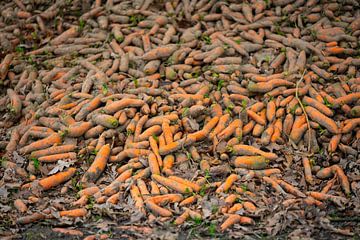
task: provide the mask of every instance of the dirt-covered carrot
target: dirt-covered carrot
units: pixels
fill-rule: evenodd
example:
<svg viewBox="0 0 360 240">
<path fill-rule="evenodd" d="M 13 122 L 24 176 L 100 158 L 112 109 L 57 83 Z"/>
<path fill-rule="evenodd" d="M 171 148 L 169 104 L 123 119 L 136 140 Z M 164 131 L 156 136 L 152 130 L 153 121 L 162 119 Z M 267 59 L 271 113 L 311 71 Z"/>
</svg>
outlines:
<svg viewBox="0 0 360 240">
<path fill-rule="evenodd" d="M 282 188 L 289 193 L 294 194 L 292 195 L 299 197 L 304 198 L 307 196 L 298 189 L 292 185 L 282 180 L 277 180 L 277 181 Z"/>
<path fill-rule="evenodd" d="M 237 155 L 253 156 L 260 155 L 270 160 L 275 160 L 279 157 L 274 153 L 269 152 L 265 152 L 257 148 L 251 146 L 239 144 L 238 145 L 234 145 L 230 150 L 232 154 Z"/>
<path fill-rule="evenodd" d="M 225 182 L 216 189 L 216 193 L 225 192 L 227 192 L 233 184 L 233 183 L 239 179 L 239 176 L 236 174 L 231 174 L 225 181 Z"/>
<path fill-rule="evenodd" d="M 68 168 L 68 169 L 62 172 L 57 173 L 48 177 L 39 180 L 39 184 L 44 190 L 48 190 L 59 185 L 64 182 L 68 181 L 74 175 L 76 171 L 76 168 Z"/>
<path fill-rule="evenodd" d="M 169 179 L 171 179 L 182 184 L 186 185 L 191 188 L 194 192 L 196 192 L 200 191 L 201 187 L 198 184 L 194 183 L 193 182 L 183 178 L 175 176 L 169 176 Z"/>
<path fill-rule="evenodd" d="M 110 196 L 114 194 L 120 190 L 120 185 L 132 176 L 133 169 L 128 169 L 119 175 L 113 182 L 103 189 L 103 194 L 107 196 Z"/>
<path fill-rule="evenodd" d="M 237 167 L 245 168 L 250 169 L 262 169 L 266 168 L 268 164 L 268 160 L 266 160 L 266 158 L 262 156 L 239 156 L 241 157 L 236 157 L 234 161 L 234 165 Z"/>
<path fill-rule="evenodd" d="M 126 159 L 127 158 L 132 158 L 141 156 L 146 155 L 148 155 L 150 152 L 151 151 L 146 149 L 142 149 L 128 148 L 130 149 L 125 149 L 125 150 L 121 152 L 113 158 L 110 158 L 109 162 L 120 162 Z"/>
<path fill-rule="evenodd" d="M 262 180 L 266 183 L 271 185 L 274 190 L 278 193 L 280 193 L 284 195 L 284 196 L 288 195 L 286 193 L 279 184 L 278 184 L 276 179 L 273 179 L 269 177 L 265 176 L 261 178 L 263 179 Z"/>
<path fill-rule="evenodd" d="M 154 175 L 154 173 L 151 177 L 157 182 L 175 191 L 182 193 L 189 193 L 193 192 L 192 188 L 184 184 L 180 183 L 176 181 L 159 175 Z"/>
<path fill-rule="evenodd" d="M 10 104 L 11 107 L 10 112 L 16 116 L 20 116 L 19 115 L 21 112 L 22 106 L 22 102 L 19 97 L 15 91 L 11 89 L 7 89 L 7 94 L 9 98 L 11 103 Z"/>
<path fill-rule="evenodd" d="M 159 206 L 153 202 L 149 200 L 147 200 L 146 202 L 145 200 L 145 205 L 150 211 L 159 216 L 166 217 L 170 217 L 172 216 L 172 212 L 166 209 Z"/>
<path fill-rule="evenodd" d="M 189 216 L 189 212 L 190 211 L 186 210 L 182 213 L 184 214 L 182 214 L 175 219 L 174 224 L 179 225 L 183 224 L 189 217 L 190 215 Z"/>
<path fill-rule="evenodd" d="M 348 179 L 343 170 L 340 166 L 336 165 L 333 165 L 332 168 L 333 171 L 335 171 L 339 179 L 341 185 L 345 193 L 345 194 L 350 195 L 351 193 L 350 184 Z"/>
<path fill-rule="evenodd" d="M 339 132 L 339 130 L 335 122 L 331 119 L 326 116 L 316 109 L 310 106 L 308 106 L 304 108 L 309 117 L 314 121 L 318 123 L 324 127 L 330 132 L 335 134 Z"/>
<path fill-rule="evenodd" d="M 138 187 L 136 185 L 132 185 L 130 191 L 131 196 L 135 203 L 135 207 L 140 210 L 140 211 L 144 213 L 145 212 L 144 207 L 144 202 Z"/>
<path fill-rule="evenodd" d="M 105 169 L 110 153 L 111 150 L 110 145 L 107 144 L 102 147 L 97 154 L 95 159 L 90 166 L 83 176 L 81 180 L 81 182 L 85 183 L 89 183 L 94 182 L 99 178 L 101 174 Z"/>
<path fill-rule="evenodd" d="M 21 225 L 33 223 L 37 221 L 38 221 L 42 220 L 46 218 L 46 215 L 42 213 L 36 212 L 34 213 L 30 214 L 32 215 L 26 215 L 28 216 L 21 217 L 16 220 L 16 223 Z"/>
<path fill-rule="evenodd" d="M 33 151 L 44 149 L 52 146 L 56 144 L 60 144 L 62 140 L 61 136 L 57 133 L 54 133 L 49 136 L 49 137 L 39 140 L 28 145 L 20 149 L 20 153 L 25 154 L 29 153 Z"/>
<path fill-rule="evenodd" d="M 315 184 L 314 183 L 313 177 L 312 177 L 310 161 L 308 158 L 304 157 L 302 163 L 303 161 L 304 173 L 306 182 L 310 184 L 311 185 Z"/>
</svg>

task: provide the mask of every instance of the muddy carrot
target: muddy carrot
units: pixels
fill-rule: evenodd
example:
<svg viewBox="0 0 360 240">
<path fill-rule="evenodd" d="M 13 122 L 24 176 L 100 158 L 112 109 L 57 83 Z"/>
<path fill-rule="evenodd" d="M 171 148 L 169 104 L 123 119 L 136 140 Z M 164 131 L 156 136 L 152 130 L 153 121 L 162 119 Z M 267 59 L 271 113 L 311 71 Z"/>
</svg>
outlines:
<svg viewBox="0 0 360 240">
<path fill-rule="evenodd" d="M 105 169 L 110 153 L 111 150 L 110 145 L 107 144 L 102 147 L 97 154 L 95 159 L 89 168 L 82 177 L 81 182 L 86 183 L 94 182 L 99 178 L 101 174 Z"/>
<path fill-rule="evenodd" d="M 305 109 L 306 112 L 310 118 L 311 119 L 324 127 L 332 133 L 336 133 L 335 134 L 339 132 L 339 130 L 335 122 L 331 119 L 326 116 L 316 109 L 310 106 L 306 106 Z"/>
<path fill-rule="evenodd" d="M 223 184 L 216 189 L 216 193 L 225 192 L 227 192 L 233 184 L 233 183 L 239 179 L 239 176 L 236 174 L 231 174 L 225 181 Z"/>
<path fill-rule="evenodd" d="M 173 213 L 168 210 L 159 206 L 151 201 L 147 200 L 148 201 L 145 201 L 146 208 L 147 208 L 155 214 L 163 217 L 171 217 Z"/>
<path fill-rule="evenodd" d="M 200 191 L 201 187 L 198 184 L 194 183 L 193 182 L 186 179 L 175 176 L 169 176 L 169 179 L 171 179 L 182 184 L 186 185 L 192 189 L 192 190 L 196 192 Z"/>
<path fill-rule="evenodd" d="M 182 193 L 189 193 L 193 192 L 192 188 L 186 185 L 173 180 L 165 177 L 159 176 L 161 175 L 154 175 L 153 173 L 152 178 L 153 179 L 159 183 L 167 187 L 168 187 L 173 190 Z"/>
<path fill-rule="evenodd" d="M 33 151 L 38 150 L 44 149 L 52 146 L 56 144 L 60 144 L 62 140 L 60 135 L 58 133 L 54 133 L 48 137 L 44 139 L 39 140 L 28 145 L 24 147 L 19 150 L 21 154 L 26 154 Z"/>
</svg>

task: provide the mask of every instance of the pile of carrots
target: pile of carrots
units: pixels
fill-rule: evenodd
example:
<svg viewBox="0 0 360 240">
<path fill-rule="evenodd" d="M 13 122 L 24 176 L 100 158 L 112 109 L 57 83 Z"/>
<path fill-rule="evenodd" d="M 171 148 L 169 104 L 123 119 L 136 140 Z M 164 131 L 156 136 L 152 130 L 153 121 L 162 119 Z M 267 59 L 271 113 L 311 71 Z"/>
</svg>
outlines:
<svg viewBox="0 0 360 240">
<path fill-rule="evenodd" d="M 87 207 L 90 201 L 100 204 L 116 204 L 130 196 L 132 205 L 149 220 L 173 221 L 178 226 L 190 219 L 205 219 L 200 203 L 203 197 L 209 195 L 218 197 L 223 203 L 218 210 L 219 231 L 224 231 L 235 224 L 255 225 L 260 207 L 269 204 L 256 191 L 242 187 L 252 182 L 271 188 L 266 194 L 281 196 L 284 207 L 313 205 L 321 207 L 331 204 L 347 203 L 353 196 L 352 187 L 359 186 L 357 180 L 348 179 L 347 168 L 351 160 L 359 165 L 360 135 L 360 78 L 359 67 L 360 5 L 358 1 L 278 0 L 223 1 L 211 0 L 172 0 L 159 3 L 153 0 L 133 1 L 105 0 L 87 1 L 57 1 L 52 6 L 27 4 L 21 0 L 1 2 L 0 34 L 10 45 L 10 50 L 4 52 L 0 66 L 0 82 L 3 94 L 0 99 L 2 115 L 0 125 L 8 133 L 1 143 L 3 176 L 11 172 L 20 177 L 20 192 L 33 192 L 17 199 L 13 204 L 19 212 L 18 224 L 26 224 L 54 217 L 49 209 L 37 209 L 41 197 L 49 191 L 76 195 L 76 199 L 57 209 L 61 217 L 89 217 L 91 210 Z M 302 170 L 292 182 L 284 180 L 283 173 L 297 164 Z M 300 156 L 300 162 L 287 162 L 283 154 Z M 82 12 L 78 18 L 68 15 L 60 9 Z M 23 156 L 23 162 L 13 160 L 14 154 Z M 65 168 L 54 170 L 59 164 L 69 163 Z M 319 157 L 330 158 L 322 163 Z"/>
</svg>

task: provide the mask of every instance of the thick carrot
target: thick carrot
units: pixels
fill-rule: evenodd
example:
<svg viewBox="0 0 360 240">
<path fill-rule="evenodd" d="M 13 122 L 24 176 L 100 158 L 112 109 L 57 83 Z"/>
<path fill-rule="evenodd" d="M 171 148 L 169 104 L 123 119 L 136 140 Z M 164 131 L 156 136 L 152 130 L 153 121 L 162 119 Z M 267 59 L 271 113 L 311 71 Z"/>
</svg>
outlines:
<svg viewBox="0 0 360 240">
<path fill-rule="evenodd" d="M 350 185 L 349 181 L 342 168 L 338 165 L 333 165 L 332 168 L 333 171 L 335 171 L 339 179 L 341 185 L 345 193 L 345 194 L 350 195 L 351 193 Z"/>
<path fill-rule="evenodd" d="M 219 186 L 216 190 L 216 193 L 225 192 L 227 192 L 233 184 L 233 183 L 239 179 L 239 176 L 236 174 L 232 174 L 228 177 L 227 178 L 224 183 Z"/>
<path fill-rule="evenodd" d="M 263 169 L 267 167 L 269 161 L 264 157 L 262 156 L 243 156 L 235 158 L 234 163 L 235 166 L 238 167 L 249 169 Z"/>
<path fill-rule="evenodd" d="M 194 183 L 193 182 L 186 179 L 181 178 L 176 176 L 169 176 L 169 179 L 171 179 L 182 184 L 186 185 L 191 188 L 194 192 L 196 192 L 200 191 L 201 187 L 198 184 Z"/>
<path fill-rule="evenodd" d="M 94 182 L 99 178 L 101 174 L 105 169 L 108 159 L 109 158 L 111 149 L 109 144 L 107 144 L 102 147 L 101 148 L 97 154 L 95 159 L 90 166 L 83 176 L 81 180 L 81 182 L 85 183 L 89 183 Z"/>
<path fill-rule="evenodd" d="M 254 224 L 254 222 L 251 218 L 242 216 L 235 214 L 230 214 L 226 220 L 222 223 L 220 227 L 221 231 L 224 231 L 233 225 L 237 223 L 244 224 L 250 224 L 250 225 Z"/>
<path fill-rule="evenodd" d="M 182 193 L 189 193 L 193 192 L 192 188 L 184 184 L 180 183 L 176 181 L 159 175 L 154 175 L 154 174 L 150 177 L 156 181 L 164 186 L 169 188 L 175 191 Z"/>
<path fill-rule="evenodd" d="M 148 200 L 145 202 L 146 207 L 155 214 L 159 216 L 166 217 L 170 217 L 172 216 L 172 212 L 166 209 L 159 206 L 153 202 Z"/>
<path fill-rule="evenodd" d="M 87 210 L 84 208 L 79 208 L 77 209 L 68 210 L 60 211 L 59 213 L 61 217 L 83 217 L 87 214 Z"/>
<path fill-rule="evenodd" d="M 44 149 L 52 146 L 56 144 L 60 144 L 62 140 L 61 136 L 57 133 L 53 133 L 48 137 L 44 139 L 34 142 L 24 147 L 19 150 L 20 153 L 25 154 L 32 152 L 32 151 Z"/>
<path fill-rule="evenodd" d="M 76 172 L 76 168 L 68 168 L 68 169 L 62 172 L 57 173 L 51 176 L 44 178 L 39 181 L 39 185 L 45 190 L 48 190 L 59 185 L 64 182 L 68 181 L 75 173 Z"/>
<path fill-rule="evenodd" d="M 69 145 L 65 145 L 55 146 L 41 150 L 35 151 L 34 150 L 31 154 L 32 157 L 37 158 L 44 156 L 46 156 L 56 154 L 65 153 L 73 151 L 78 147 L 76 145 L 68 144 Z"/>
<path fill-rule="evenodd" d="M 158 175 L 160 174 L 160 170 L 158 162 L 156 155 L 152 152 L 150 152 L 150 154 L 148 156 L 148 162 L 150 170 L 152 174 L 158 174 Z"/>
<path fill-rule="evenodd" d="M 261 150 L 251 146 L 239 144 L 238 145 L 234 145 L 230 150 L 232 154 L 239 155 L 244 155 L 253 156 L 260 155 L 270 160 L 275 160 L 279 157 L 274 153 L 269 152 L 265 152 Z"/>
<path fill-rule="evenodd" d="M 305 109 L 306 112 L 310 118 L 311 119 L 324 127 L 330 132 L 335 134 L 339 132 L 339 130 L 335 122 L 331 119 L 326 116 L 316 109 L 310 106 L 306 106 Z"/>
</svg>

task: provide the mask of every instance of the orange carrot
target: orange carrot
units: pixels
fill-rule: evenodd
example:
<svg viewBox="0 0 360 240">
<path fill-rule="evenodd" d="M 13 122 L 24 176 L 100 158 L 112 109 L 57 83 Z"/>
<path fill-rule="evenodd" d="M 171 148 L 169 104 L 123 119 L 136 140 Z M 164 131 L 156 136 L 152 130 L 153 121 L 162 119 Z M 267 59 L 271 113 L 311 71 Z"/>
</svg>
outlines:
<svg viewBox="0 0 360 240">
<path fill-rule="evenodd" d="M 192 188 L 186 185 L 173 180 L 159 175 L 154 175 L 154 174 L 150 177 L 156 181 L 164 186 L 181 193 L 189 193 L 193 192 Z"/>
<path fill-rule="evenodd" d="M 109 158 L 111 149 L 109 144 L 107 144 L 102 147 L 101 148 L 97 154 L 95 159 L 91 165 L 82 177 L 81 182 L 86 183 L 94 182 L 99 178 L 101 174 L 105 169 L 108 159 Z"/>
<path fill-rule="evenodd" d="M 234 164 L 237 168 L 238 167 L 249 169 L 263 169 L 267 167 L 268 163 L 268 162 L 265 157 L 261 156 L 241 156 L 239 157 L 238 157 L 234 160 Z"/>
<path fill-rule="evenodd" d="M 310 106 L 308 106 L 304 108 L 309 117 L 314 121 L 318 123 L 324 127 L 330 132 L 335 134 L 339 132 L 339 130 L 335 122 L 331 119 L 327 117 L 316 109 Z"/>
<path fill-rule="evenodd" d="M 44 139 L 34 142 L 20 149 L 19 152 L 23 154 L 26 154 L 33 151 L 38 150 L 44 149 L 52 146 L 56 144 L 60 144 L 62 140 L 61 137 L 58 133 L 53 133 L 48 137 Z"/>
<path fill-rule="evenodd" d="M 232 174 L 228 177 L 227 178 L 223 184 L 216 189 L 216 193 L 225 192 L 227 192 L 233 184 L 233 183 L 239 179 L 239 176 L 235 174 Z"/>
<path fill-rule="evenodd" d="M 80 208 L 76 209 L 60 211 L 59 213 L 61 217 L 82 217 L 86 215 L 87 214 L 87 210 L 84 208 Z"/>
<path fill-rule="evenodd" d="M 314 183 L 313 177 L 312 177 L 310 161 L 308 158 L 304 157 L 303 159 L 304 173 L 306 182 L 307 182 L 311 185 L 315 184 Z"/>
<path fill-rule="evenodd" d="M 39 181 L 39 185 L 45 190 L 47 190 L 57 186 L 64 182 L 68 181 L 71 177 L 75 174 L 76 170 L 75 168 L 68 168 L 68 169 L 62 172 L 57 173 L 51 176 L 44 178 Z"/>
</svg>

